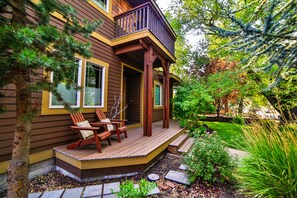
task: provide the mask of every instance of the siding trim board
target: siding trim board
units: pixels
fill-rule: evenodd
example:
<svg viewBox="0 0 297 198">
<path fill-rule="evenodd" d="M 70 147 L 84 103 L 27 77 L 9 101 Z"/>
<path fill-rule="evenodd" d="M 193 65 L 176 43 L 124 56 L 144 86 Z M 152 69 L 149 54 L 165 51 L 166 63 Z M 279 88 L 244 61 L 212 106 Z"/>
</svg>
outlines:
<svg viewBox="0 0 297 198">
<path fill-rule="evenodd" d="M 47 150 L 40 152 L 32 154 L 30 154 L 29 159 L 29 163 L 32 164 L 36 163 L 53 158 L 54 158 L 54 153 L 53 149 L 48 149 L 50 150 Z M 0 174 L 6 173 L 6 171 L 10 162 L 10 159 L 9 161 L 5 161 L 0 163 Z"/>
</svg>

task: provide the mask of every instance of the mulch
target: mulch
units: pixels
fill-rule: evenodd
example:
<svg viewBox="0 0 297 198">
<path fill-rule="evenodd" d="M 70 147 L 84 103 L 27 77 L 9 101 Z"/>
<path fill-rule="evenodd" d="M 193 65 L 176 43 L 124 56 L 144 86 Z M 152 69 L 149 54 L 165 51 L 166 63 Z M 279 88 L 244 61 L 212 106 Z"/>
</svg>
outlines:
<svg viewBox="0 0 297 198">
<path fill-rule="evenodd" d="M 135 176 L 119 178 L 115 179 L 107 179 L 98 181 L 81 183 L 75 180 L 56 171 L 52 171 L 45 175 L 40 176 L 30 181 L 29 188 L 29 193 L 55 190 L 69 188 L 82 187 L 90 185 L 94 185 L 106 183 L 117 182 L 117 181 L 122 182 L 128 179 L 134 181 L 135 183 L 143 178 L 147 179 L 147 175 L 153 173 L 159 175 L 161 179 L 157 183 L 161 193 L 150 197 L 185 197 L 194 198 L 207 197 L 228 198 L 237 197 L 244 198 L 244 196 L 238 193 L 235 188 L 232 184 L 224 183 L 218 183 L 212 184 L 202 183 L 198 181 L 194 183 L 190 186 L 186 186 L 173 182 L 164 179 L 165 175 L 171 170 L 180 171 L 179 168 L 182 160 L 180 156 L 167 153 L 158 162 L 151 167 L 144 173 Z M 0 197 L 5 197 L 6 192 L 0 193 Z"/>
</svg>

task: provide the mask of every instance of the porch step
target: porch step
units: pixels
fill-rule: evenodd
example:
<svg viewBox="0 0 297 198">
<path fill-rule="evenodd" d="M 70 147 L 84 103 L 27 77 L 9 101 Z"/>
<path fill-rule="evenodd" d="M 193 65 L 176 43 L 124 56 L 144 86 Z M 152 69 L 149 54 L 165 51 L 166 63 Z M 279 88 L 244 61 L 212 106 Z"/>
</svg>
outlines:
<svg viewBox="0 0 297 198">
<path fill-rule="evenodd" d="M 184 133 L 182 134 L 172 142 L 170 143 L 168 147 L 168 151 L 174 154 L 178 154 L 178 150 L 183 144 L 184 143 L 185 143 L 188 138 L 188 134 Z"/>
<path fill-rule="evenodd" d="M 185 143 L 178 149 L 178 153 L 182 154 L 187 152 L 192 146 L 194 143 L 194 138 L 191 138 L 187 139 Z"/>
</svg>

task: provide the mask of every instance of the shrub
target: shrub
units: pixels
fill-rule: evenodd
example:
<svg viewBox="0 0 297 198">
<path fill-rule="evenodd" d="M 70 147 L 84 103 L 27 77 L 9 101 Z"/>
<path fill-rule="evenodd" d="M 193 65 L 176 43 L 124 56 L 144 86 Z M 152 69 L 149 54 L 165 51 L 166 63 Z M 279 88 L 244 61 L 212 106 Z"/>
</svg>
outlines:
<svg viewBox="0 0 297 198">
<path fill-rule="evenodd" d="M 246 158 L 244 158 L 237 171 L 236 178 L 238 179 L 239 185 L 242 191 L 252 196 L 259 197 L 297 197 L 297 141 L 295 127 L 285 127 L 279 128 L 277 124 L 257 123 L 253 123 L 251 127 L 245 129 L 244 131 L 246 144 L 246 148 L 249 154 Z"/>
<path fill-rule="evenodd" d="M 237 124 L 241 124 L 241 125 L 245 123 L 244 118 L 240 117 L 242 116 L 236 115 L 237 116 L 233 118 L 233 122 Z"/>
<path fill-rule="evenodd" d="M 233 178 L 232 173 L 235 167 L 235 160 L 230 157 L 224 147 L 218 136 L 214 135 L 204 135 L 197 139 L 190 152 L 187 153 L 183 160 L 188 169 L 189 178 L 190 182 L 194 182 L 196 179 L 200 179 L 202 181 L 213 183 L 213 182 L 222 181 L 220 182 L 231 181 Z"/>
<path fill-rule="evenodd" d="M 130 180 L 128 180 L 124 182 L 120 185 L 120 190 L 121 191 L 117 192 L 117 197 L 122 198 L 131 198 L 146 197 L 149 192 L 156 187 L 156 183 L 146 181 L 145 179 L 141 179 L 139 183 L 138 184 L 139 188 L 135 188 L 134 183 Z"/>
</svg>

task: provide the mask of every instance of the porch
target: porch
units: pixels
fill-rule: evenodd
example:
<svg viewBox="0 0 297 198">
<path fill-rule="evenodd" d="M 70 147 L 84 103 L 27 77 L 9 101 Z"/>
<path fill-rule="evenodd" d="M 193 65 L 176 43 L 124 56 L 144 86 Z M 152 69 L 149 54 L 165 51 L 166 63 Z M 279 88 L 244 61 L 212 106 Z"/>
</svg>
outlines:
<svg viewBox="0 0 297 198">
<path fill-rule="evenodd" d="M 110 147 L 107 142 L 102 142 L 102 153 L 98 153 L 95 145 L 86 146 L 75 150 L 68 150 L 65 145 L 54 148 L 56 160 L 56 165 L 58 170 L 80 181 L 89 181 L 93 180 L 118 177 L 137 174 L 145 170 L 156 160 L 161 156 L 170 143 L 177 138 L 180 134 L 184 133 L 184 129 L 179 127 L 179 124 L 175 121 L 170 120 L 170 128 L 163 128 L 163 122 L 161 121 L 153 123 L 152 128 L 153 134 L 151 137 L 143 136 L 143 126 L 128 129 L 128 138 L 123 138 L 121 143 L 118 143 L 114 138 Z"/>
</svg>

